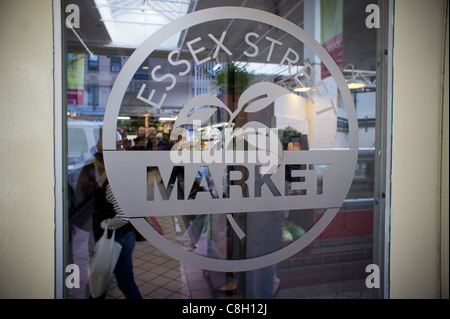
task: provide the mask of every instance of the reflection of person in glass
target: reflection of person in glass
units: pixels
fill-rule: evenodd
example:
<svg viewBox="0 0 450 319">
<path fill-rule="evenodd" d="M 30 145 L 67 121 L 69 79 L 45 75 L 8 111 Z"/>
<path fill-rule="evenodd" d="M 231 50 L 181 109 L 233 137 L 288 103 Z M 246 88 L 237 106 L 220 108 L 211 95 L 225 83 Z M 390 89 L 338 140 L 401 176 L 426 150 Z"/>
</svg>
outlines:
<svg viewBox="0 0 450 319">
<path fill-rule="evenodd" d="M 117 282 L 119 288 L 127 299 L 138 299 L 142 298 L 134 279 L 132 260 L 132 253 L 134 249 L 136 239 L 134 229 L 131 223 L 125 218 L 123 213 L 113 195 L 107 178 L 103 160 L 102 143 L 101 138 L 97 144 L 97 152 L 95 155 L 95 167 L 99 175 L 98 180 L 98 188 L 95 195 L 95 199 L 93 221 L 94 238 L 97 242 L 102 235 L 106 226 L 111 230 L 115 230 L 115 240 L 121 244 L 122 249 L 114 271 Z"/>
<path fill-rule="evenodd" d="M 282 247 L 282 212 L 255 212 L 253 213 L 247 213 L 247 225 L 246 252 L 247 258 L 252 258 L 268 254 Z M 276 274 L 276 264 L 264 268 L 246 272 L 246 298 L 251 299 L 273 299 L 280 287 L 280 281 Z"/>
<path fill-rule="evenodd" d="M 157 141 L 156 148 L 158 150 L 167 150 L 169 145 L 168 144 L 166 140 L 164 139 L 163 138 L 162 134 L 158 133 L 156 136 Z"/>
<path fill-rule="evenodd" d="M 246 258 L 253 258 L 269 254 L 283 247 L 282 232 L 282 223 L 283 217 L 281 211 L 264 211 L 260 212 L 246 213 Z M 280 281 L 277 275 L 277 265 L 275 264 L 259 269 L 246 272 L 245 280 L 246 284 L 245 297 L 248 299 L 271 299 L 275 297 L 280 287 Z M 271 103 L 262 110 L 247 114 L 247 122 L 256 121 L 264 125 L 268 128 L 273 127 L 272 118 L 275 106 L 274 103 Z M 277 79 L 273 81 L 276 83 Z"/>
</svg>

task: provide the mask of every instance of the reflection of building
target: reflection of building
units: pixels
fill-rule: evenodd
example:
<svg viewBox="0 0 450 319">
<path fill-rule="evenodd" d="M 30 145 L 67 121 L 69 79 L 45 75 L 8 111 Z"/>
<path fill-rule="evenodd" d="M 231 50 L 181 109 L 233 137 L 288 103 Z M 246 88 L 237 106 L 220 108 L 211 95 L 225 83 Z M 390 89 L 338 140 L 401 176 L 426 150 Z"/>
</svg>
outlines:
<svg viewBox="0 0 450 319">
<path fill-rule="evenodd" d="M 208 93 L 211 79 L 211 74 L 205 72 L 205 68 L 194 68 L 187 76 L 177 77 L 177 84 L 172 94 L 168 95 L 160 110 L 136 98 L 143 84 L 147 85 L 151 79 L 151 72 L 155 66 L 161 65 L 161 72 L 169 70 L 170 66 L 167 59 L 153 58 L 151 60 L 147 60 L 142 64 L 133 77 L 127 90 L 120 112 L 122 116 L 139 117 L 149 113 L 155 121 L 160 117 L 178 113 L 187 101 L 196 94 Z M 70 62 L 75 59 L 82 61 L 83 66 L 78 69 L 77 85 L 84 88 L 80 92 L 81 99 L 74 99 L 69 91 L 68 100 L 68 109 L 70 114 L 83 117 L 94 117 L 103 118 L 109 94 L 119 72 L 128 59 L 128 56 L 113 56 L 81 54 L 69 53 L 68 57 Z M 158 83 L 152 82 L 152 88 L 157 90 L 166 86 L 169 81 L 162 81 Z M 147 89 L 140 95 L 145 96 L 149 94 Z"/>
<path fill-rule="evenodd" d="M 79 74 L 76 85 L 83 88 L 82 96 L 82 100 L 75 100 L 70 98 L 70 91 L 68 97 L 68 112 L 73 116 L 102 119 L 111 88 L 122 66 L 126 61 L 127 57 L 113 56 L 92 55 L 80 53 L 69 53 L 68 58 L 69 64 L 73 61 L 77 60 L 82 61 L 82 68 L 77 69 Z M 69 80 L 68 86 L 75 85 Z"/>
</svg>

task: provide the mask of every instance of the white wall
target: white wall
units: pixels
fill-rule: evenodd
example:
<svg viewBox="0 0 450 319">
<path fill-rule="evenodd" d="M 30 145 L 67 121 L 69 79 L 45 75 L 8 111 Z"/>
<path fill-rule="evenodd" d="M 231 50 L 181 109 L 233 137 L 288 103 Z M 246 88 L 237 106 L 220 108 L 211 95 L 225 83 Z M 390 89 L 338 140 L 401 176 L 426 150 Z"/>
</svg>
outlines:
<svg viewBox="0 0 450 319">
<path fill-rule="evenodd" d="M 53 51 L 52 2 L 48 0 L 0 1 L 0 112 L 1 116 L 0 135 L 0 277 L 0 298 L 54 298 L 54 205 L 53 104 Z"/>
<path fill-rule="evenodd" d="M 440 163 L 440 132 L 442 101 L 441 81 L 442 77 L 444 14 L 444 0 L 395 0 L 393 74 L 393 114 L 391 220 L 390 292 L 391 298 L 439 298 L 439 227 Z"/>
</svg>

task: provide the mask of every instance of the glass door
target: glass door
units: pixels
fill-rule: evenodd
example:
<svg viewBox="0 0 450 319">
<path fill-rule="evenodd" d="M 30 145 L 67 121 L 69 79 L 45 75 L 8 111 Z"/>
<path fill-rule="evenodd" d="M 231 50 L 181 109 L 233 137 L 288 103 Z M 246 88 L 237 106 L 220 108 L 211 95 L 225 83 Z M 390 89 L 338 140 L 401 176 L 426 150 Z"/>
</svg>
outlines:
<svg viewBox="0 0 450 319">
<path fill-rule="evenodd" d="M 75 4 L 75 11 L 61 10 L 70 25 L 64 26 L 65 120 L 67 131 L 67 182 L 66 203 L 67 239 L 64 246 L 68 264 L 76 265 L 80 271 L 80 288 L 65 288 L 66 298 L 81 299 L 92 297 L 89 280 L 94 249 L 105 227 L 116 230 L 116 239 L 130 255 L 119 257 L 118 265 L 128 264 L 126 270 L 117 270 L 102 298 L 117 299 L 139 297 L 151 299 L 252 299 L 343 298 L 364 299 L 384 296 L 380 289 L 379 271 L 384 269 L 384 214 L 379 205 L 386 169 L 376 157 L 387 116 L 376 107 L 385 95 L 387 77 L 380 69 L 386 67 L 386 60 L 380 61 L 380 50 L 388 40 L 383 20 L 388 8 L 368 1 L 352 0 L 259 1 L 153 0 L 139 1 L 109 0 L 63 1 L 63 9 Z M 123 284 L 122 274 L 130 275 L 134 284 Z M 78 11 L 81 23 L 77 25 L 74 13 Z"/>
</svg>

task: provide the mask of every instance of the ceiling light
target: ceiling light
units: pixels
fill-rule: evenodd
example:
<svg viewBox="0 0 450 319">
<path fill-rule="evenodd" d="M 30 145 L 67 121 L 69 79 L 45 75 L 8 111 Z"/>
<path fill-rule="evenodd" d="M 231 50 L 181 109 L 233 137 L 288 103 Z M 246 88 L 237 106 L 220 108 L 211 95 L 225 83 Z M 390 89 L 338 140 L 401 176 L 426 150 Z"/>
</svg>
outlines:
<svg viewBox="0 0 450 319">
<path fill-rule="evenodd" d="M 307 92 L 313 89 L 312 87 L 296 87 L 298 88 L 294 88 L 294 92 Z"/>
<path fill-rule="evenodd" d="M 346 81 L 349 89 L 351 90 L 353 89 L 357 89 L 365 87 L 365 85 L 362 81 L 354 79 L 347 79 Z"/>
<path fill-rule="evenodd" d="M 353 64 L 348 64 L 342 69 L 344 69 L 349 66 L 351 67 L 352 71 L 351 77 L 347 77 L 346 80 L 348 87 L 350 90 L 355 89 L 359 89 L 365 87 L 365 83 L 363 81 L 359 80 L 356 79 L 355 74 L 355 69 Z"/>
</svg>

